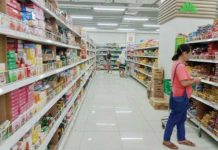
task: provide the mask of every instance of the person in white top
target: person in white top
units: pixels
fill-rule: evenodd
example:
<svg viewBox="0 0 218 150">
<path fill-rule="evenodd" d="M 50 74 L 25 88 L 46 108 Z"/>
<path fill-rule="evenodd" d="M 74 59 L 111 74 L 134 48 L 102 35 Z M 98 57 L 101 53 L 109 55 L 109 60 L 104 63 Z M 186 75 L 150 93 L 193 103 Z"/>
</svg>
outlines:
<svg viewBox="0 0 218 150">
<path fill-rule="evenodd" d="M 119 57 L 117 61 L 119 64 L 119 69 L 120 77 L 125 77 L 125 73 L 126 63 L 126 56 L 125 51 L 122 51 L 122 52 Z"/>
</svg>

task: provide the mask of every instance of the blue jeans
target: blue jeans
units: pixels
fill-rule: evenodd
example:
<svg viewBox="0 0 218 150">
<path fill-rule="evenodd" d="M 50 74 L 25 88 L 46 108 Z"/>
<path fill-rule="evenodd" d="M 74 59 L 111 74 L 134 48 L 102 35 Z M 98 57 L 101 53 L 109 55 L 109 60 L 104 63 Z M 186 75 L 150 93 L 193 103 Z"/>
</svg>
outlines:
<svg viewBox="0 0 218 150">
<path fill-rule="evenodd" d="M 173 130 L 176 125 L 177 127 L 177 137 L 178 141 L 181 141 L 186 140 L 185 135 L 185 123 L 187 116 L 187 110 L 184 110 L 184 111 L 177 113 L 172 111 L 170 114 L 165 130 L 164 137 L 164 141 L 170 141 Z"/>
<path fill-rule="evenodd" d="M 176 125 L 177 127 L 177 137 L 178 141 L 181 141 L 186 140 L 185 135 L 185 122 L 187 118 L 187 111 L 189 107 L 189 99 L 187 95 L 187 92 L 185 91 L 184 95 L 179 97 L 174 97 L 172 92 L 171 94 L 170 99 L 170 106 L 171 112 L 169 117 L 168 120 L 165 130 L 164 137 L 164 141 L 170 141 L 173 130 Z"/>
</svg>

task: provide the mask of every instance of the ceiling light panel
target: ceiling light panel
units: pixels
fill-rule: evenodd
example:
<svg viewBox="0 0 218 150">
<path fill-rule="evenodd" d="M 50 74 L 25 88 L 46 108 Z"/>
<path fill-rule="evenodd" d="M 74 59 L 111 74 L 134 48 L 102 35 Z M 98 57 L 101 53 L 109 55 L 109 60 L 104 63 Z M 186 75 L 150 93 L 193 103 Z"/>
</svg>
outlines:
<svg viewBox="0 0 218 150">
<path fill-rule="evenodd" d="M 96 25 L 101 26 L 118 26 L 118 24 L 116 23 L 99 23 Z"/>
<path fill-rule="evenodd" d="M 87 16 L 80 15 L 76 16 L 71 16 L 72 19 L 93 19 L 93 16 Z"/>
<path fill-rule="evenodd" d="M 125 11 L 125 8 L 111 7 L 94 7 L 93 9 L 96 11 L 114 11 L 121 12 Z"/>
<path fill-rule="evenodd" d="M 135 31 L 135 29 L 131 28 L 119 28 L 116 30 L 121 31 Z"/>
<path fill-rule="evenodd" d="M 161 26 L 159 25 L 154 25 L 148 24 L 144 24 L 143 27 L 154 28 L 159 28 Z"/>
<path fill-rule="evenodd" d="M 98 28 L 94 27 L 83 27 L 83 29 L 88 30 L 96 30 Z"/>
<path fill-rule="evenodd" d="M 150 19 L 143 17 L 124 17 L 123 20 L 126 21 L 148 21 Z"/>
</svg>

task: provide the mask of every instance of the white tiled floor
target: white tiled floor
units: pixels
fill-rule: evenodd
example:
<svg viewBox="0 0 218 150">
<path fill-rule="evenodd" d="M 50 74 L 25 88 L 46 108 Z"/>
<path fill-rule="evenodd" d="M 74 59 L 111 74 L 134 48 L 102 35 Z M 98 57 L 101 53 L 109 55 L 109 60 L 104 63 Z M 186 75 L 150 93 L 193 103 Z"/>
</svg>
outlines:
<svg viewBox="0 0 218 150">
<path fill-rule="evenodd" d="M 169 113 L 166 111 L 158 111 L 153 109 L 148 102 L 145 88 L 131 78 L 127 79 L 121 79 L 116 72 L 112 74 L 108 74 L 104 72 L 98 72 L 94 80 L 83 105 L 75 125 L 69 137 L 64 149 L 67 150 L 167 150 L 162 145 L 163 130 L 161 127 L 160 119 Z M 191 148 L 179 145 L 181 150 L 218 150 L 218 145 L 206 135 L 201 138 L 198 137 L 196 129 L 187 122 L 187 137 L 197 144 L 197 148 Z M 172 139 L 176 142 L 175 134 Z"/>
</svg>

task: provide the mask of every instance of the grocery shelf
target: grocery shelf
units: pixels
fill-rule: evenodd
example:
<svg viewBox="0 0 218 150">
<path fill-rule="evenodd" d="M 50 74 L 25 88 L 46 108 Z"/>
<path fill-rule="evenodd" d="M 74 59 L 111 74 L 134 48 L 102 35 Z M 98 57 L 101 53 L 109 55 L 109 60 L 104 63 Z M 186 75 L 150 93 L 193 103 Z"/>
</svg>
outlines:
<svg viewBox="0 0 218 150">
<path fill-rule="evenodd" d="M 202 130 L 206 133 L 216 141 L 218 142 L 218 137 L 215 135 L 204 126 L 199 122 L 201 121 L 198 121 L 188 110 L 188 116 L 190 117 L 189 120 L 195 124 L 198 128 Z"/>
<path fill-rule="evenodd" d="M 148 67 L 155 69 L 156 67 L 149 65 L 137 62 L 131 60 L 127 60 L 127 61 L 137 64 Z"/>
<path fill-rule="evenodd" d="M 198 101 L 205 104 L 206 105 L 211 107 L 217 110 L 218 110 L 218 104 L 213 102 L 208 101 L 197 96 L 193 95 L 192 94 L 192 98 L 193 98 Z"/>
<path fill-rule="evenodd" d="M 98 56 L 106 56 L 108 54 L 95 54 Z"/>
<path fill-rule="evenodd" d="M 214 86 L 218 87 L 218 83 L 206 80 L 201 80 L 202 83 L 204 83 Z"/>
<path fill-rule="evenodd" d="M 0 149 L 5 150 L 11 150 L 9 149 L 13 146 L 27 133 L 40 119 L 57 101 L 75 84 L 85 73 L 93 64 L 92 64 L 75 79 L 62 90 L 62 92 L 57 95 L 51 100 L 47 103 L 45 107 L 44 107 L 38 112 L 29 120 L 20 128 L 13 134 L 0 145 Z"/>
<path fill-rule="evenodd" d="M 218 41 L 218 38 L 212 38 L 210 39 L 198 40 L 186 42 L 186 44 L 192 44 L 203 43 L 207 43 L 214 42 Z"/>
<path fill-rule="evenodd" d="M 140 83 L 147 88 L 147 85 L 145 84 L 134 76 L 135 75 L 131 75 L 132 77 Z"/>
<path fill-rule="evenodd" d="M 27 79 L 22 80 L 11 83 L 0 87 L 0 95 L 2 95 L 19 88 L 30 84 L 32 83 L 40 80 L 55 74 L 62 72 L 71 68 L 87 61 L 96 57 L 92 57 L 81 61 L 74 64 L 69 65 L 62 68 L 51 71 L 48 72 L 43 74 L 27 78 Z"/>
<path fill-rule="evenodd" d="M 58 150 L 63 150 L 63 149 L 65 145 L 71 130 L 74 125 L 80 110 L 82 105 L 83 105 L 84 99 L 86 98 L 87 94 L 87 92 L 91 83 L 92 82 L 90 82 L 81 101 L 81 103 L 78 108 L 76 112 L 73 117 L 72 121 L 71 122 L 68 126 L 67 129 L 66 129 L 64 134 L 60 141 L 58 148 Z"/>
<path fill-rule="evenodd" d="M 218 60 L 214 60 L 200 59 L 190 59 L 188 60 L 192 62 L 196 62 L 209 63 L 218 63 Z"/>
<path fill-rule="evenodd" d="M 150 47 L 138 48 L 134 50 L 147 50 L 160 48 L 157 46 L 152 46 L 154 47 Z"/>
<path fill-rule="evenodd" d="M 58 119 L 58 120 L 55 121 L 55 123 L 52 128 L 49 132 L 49 133 L 46 137 L 41 145 L 40 144 L 39 150 L 45 150 L 47 146 L 51 140 L 53 136 L 62 122 L 64 118 L 68 112 L 68 111 L 70 108 L 74 103 L 74 102 L 78 96 L 81 91 L 88 80 L 88 78 L 77 91 L 75 95 L 74 93 L 74 95 L 70 102 L 67 106 L 63 111 L 61 115 Z M 89 75 L 89 77 L 92 73 L 92 72 Z"/>
<path fill-rule="evenodd" d="M 158 57 L 156 56 L 145 56 L 139 55 L 135 55 L 132 57 L 136 57 L 147 58 L 151 58 L 158 59 Z"/>
<path fill-rule="evenodd" d="M 152 78 L 152 75 L 151 75 L 140 70 L 136 68 L 135 69 L 135 70 L 147 76 Z"/>
<path fill-rule="evenodd" d="M 117 50 L 109 50 L 111 52 L 121 52 L 123 51 Z M 96 50 L 99 52 L 107 52 L 108 50 Z"/>
<path fill-rule="evenodd" d="M 88 49 L 87 51 L 93 52 L 97 52 L 96 51 L 92 49 Z"/>
<path fill-rule="evenodd" d="M 63 27 L 70 29 L 76 36 L 81 37 L 81 35 L 74 30 L 62 20 L 53 12 L 36 0 L 30 0 L 39 7 L 43 9 L 46 14 L 50 15 L 50 16 L 55 18 L 56 19 L 58 24 Z"/>
<path fill-rule="evenodd" d="M 7 37 L 23 40 L 25 40 L 38 43 L 43 44 L 49 45 L 53 45 L 62 47 L 67 48 L 78 49 L 82 49 L 78 46 L 74 46 L 67 44 L 55 41 L 52 41 L 52 40 L 37 36 L 29 34 L 22 32 L 17 31 L 6 28 L 0 28 L 0 34 L 2 35 L 6 35 Z"/>
<path fill-rule="evenodd" d="M 200 122 L 195 118 L 196 117 L 192 115 L 190 111 L 188 111 L 187 114 L 189 118 L 189 120 L 199 127 L 200 127 Z"/>
</svg>

